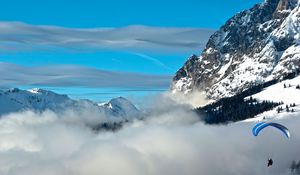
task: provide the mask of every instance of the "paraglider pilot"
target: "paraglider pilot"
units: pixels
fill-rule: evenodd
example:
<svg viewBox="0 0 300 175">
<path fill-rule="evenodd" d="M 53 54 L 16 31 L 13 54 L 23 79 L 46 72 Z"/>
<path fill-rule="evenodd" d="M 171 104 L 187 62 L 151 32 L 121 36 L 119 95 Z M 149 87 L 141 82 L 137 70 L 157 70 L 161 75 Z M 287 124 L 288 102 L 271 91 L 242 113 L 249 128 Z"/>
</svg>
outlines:
<svg viewBox="0 0 300 175">
<path fill-rule="evenodd" d="M 261 122 L 257 124 L 256 124 L 252 130 L 252 132 L 254 136 L 258 136 L 259 132 L 263 130 L 265 128 L 271 126 L 276 128 L 281 131 L 282 131 L 283 134 L 288 138 L 290 138 L 290 133 L 288 129 L 284 126 L 280 124 L 276 123 L 271 123 Z M 267 167 L 269 167 L 273 165 L 273 160 L 270 158 L 269 157 Z"/>
<path fill-rule="evenodd" d="M 273 161 L 270 157 L 270 159 L 268 159 L 268 165 L 267 166 L 269 167 L 273 165 Z"/>
</svg>

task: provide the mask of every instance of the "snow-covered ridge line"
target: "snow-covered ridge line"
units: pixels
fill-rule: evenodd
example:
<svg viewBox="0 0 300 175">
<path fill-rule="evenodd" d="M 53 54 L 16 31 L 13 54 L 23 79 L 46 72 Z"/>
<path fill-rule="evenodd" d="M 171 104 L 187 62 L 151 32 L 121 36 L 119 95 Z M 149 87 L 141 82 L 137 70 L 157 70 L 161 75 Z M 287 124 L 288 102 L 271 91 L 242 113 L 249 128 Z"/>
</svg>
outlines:
<svg viewBox="0 0 300 175">
<path fill-rule="evenodd" d="M 129 120 L 141 117 L 142 113 L 128 100 L 122 97 L 115 98 L 104 104 L 100 105 L 96 103 L 89 100 L 74 100 L 65 95 L 58 94 L 54 92 L 41 89 L 37 88 L 26 90 L 22 90 L 17 88 L 13 88 L 5 91 L 0 91 L 0 116 L 11 113 L 29 110 L 34 111 L 41 112 L 46 110 L 50 110 L 54 112 L 59 113 L 63 112 L 67 110 L 80 111 L 93 111 L 101 117 L 114 118 L 118 120 Z"/>
</svg>

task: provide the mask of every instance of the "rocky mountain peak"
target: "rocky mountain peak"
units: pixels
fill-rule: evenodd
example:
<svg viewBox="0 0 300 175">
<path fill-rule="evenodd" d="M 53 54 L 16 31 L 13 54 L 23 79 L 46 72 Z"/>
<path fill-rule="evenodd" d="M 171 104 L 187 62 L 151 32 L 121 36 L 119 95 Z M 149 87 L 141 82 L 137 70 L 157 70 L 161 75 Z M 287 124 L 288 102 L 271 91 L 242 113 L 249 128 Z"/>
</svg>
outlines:
<svg viewBox="0 0 300 175">
<path fill-rule="evenodd" d="M 256 5 L 251 9 L 242 11 L 231 18 L 216 32 L 210 38 L 204 50 L 199 56 L 192 55 L 174 77 L 171 89 L 175 93 L 179 92 L 188 93 L 195 90 L 204 90 L 208 98 L 213 99 L 218 99 L 224 97 L 231 96 L 252 86 L 270 80 L 279 78 L 289 73 L 294 72 L 300 69 L 300 14 L 298 0 L 266 0 L 264 3 Z"/>
</svg>

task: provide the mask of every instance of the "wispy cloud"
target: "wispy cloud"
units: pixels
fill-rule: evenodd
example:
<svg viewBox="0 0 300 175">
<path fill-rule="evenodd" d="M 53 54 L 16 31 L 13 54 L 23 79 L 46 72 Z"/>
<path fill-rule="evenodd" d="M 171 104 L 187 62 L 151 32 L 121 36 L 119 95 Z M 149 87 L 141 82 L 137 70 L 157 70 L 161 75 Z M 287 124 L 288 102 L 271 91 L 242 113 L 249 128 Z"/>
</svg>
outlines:
<svg viewBox="0 0 300 175">
<path fill-rule="evenodd" d="M 162 62 L 158 59 L 145 54 L 138 53 L 134 53 L 134 55 L 136 55 L 153 63 L 156 65 L 168 70 L 172 70 L 172 68 L 171 68 Z"/>
<path fill-rule="evenodd" d="M 68 65 L 45 66 L 37 67 L 26 67 L 20 66 L 13 64 L 4 63 L 0 63 L 0 87 L 30 86 L 46 86 L 69 87 L 88 87 L 109 88 L 113 87 L 124 88 L 164 88 L 168 87 L 171 80 L 171 76 L 167 75 L 151 75 L 136 73 L 121 72 L 107 71 L 96 69 L 84 67 Z"/>
<path fill-rule="evenodd" d="M 129 50 L 135 52 L 144 51 L 167 52 L 171 51 L 174 52 L 191 51 L 203 49 L 209 37 L 214 31 L 209 29 L 193 28 L 158 27 L 138 26 L 130 26 L 118 28 L 97 28 L 89 29 L 67 28 L 55 26 L 49 26 L 31 25 L 19 22 L 0 22 L 0 51 L 22 51 L 27 50 L 58 49 L 69 49 L 79 51 L 90 51 L 108 49 Z"/>
</svg>

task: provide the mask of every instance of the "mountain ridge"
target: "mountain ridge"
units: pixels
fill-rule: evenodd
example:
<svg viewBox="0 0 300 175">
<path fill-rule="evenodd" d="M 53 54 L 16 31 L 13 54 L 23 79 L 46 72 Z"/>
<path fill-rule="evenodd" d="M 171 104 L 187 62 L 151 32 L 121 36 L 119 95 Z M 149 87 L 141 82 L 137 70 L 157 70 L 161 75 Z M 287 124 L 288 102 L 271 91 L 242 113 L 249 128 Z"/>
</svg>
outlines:
<svg viewBox="0 0 300 175">
<path fill-rule="evenodd" d="M 298 0 L 266 0 L 265 2 L 256 5 L 251 9 L 242 11 L 231 18 L 215 33 L 211 36 L 205 48 L 200 56 L 192 55 L 186 62 L 181 69 L 179 69 L 173 79 L 171 89 L 173 93 L 181 93 L 188 94 L 194 91 L 204 91 L 207 98 L 217 100 L 225 97 L 229 97 L 241 92 L 253 86 L 275 79 L 279 79 L 293 72 L 299 72 L 300 68 L 300 32 L 300 13 Z"/>
<path fill-rule="evenodd" d="M 19 112 L 29 110 L 38 112 L 42 112 L 48 110 L 58 113 L 66 112 L 64 111 L 71 109 L 75 111 L 87 109 L 88 110 L 95 110 L 98 115 L 103 115 L 113 120 L 131 120 L 142 116 L 142 112 L 133 105 L 130 101 L 123 97 L 120 97 L 112 99 L 108 102 L 101 105 L 89 100 L 74 100 L 70 98 L 64 94 L 58 94 L 54 92 L 37 88 L 27 90 L 23 90 L 16 88 L 12 88 L 8 90 L 0 90 L 0 117 L 7 114 L 15 112 Z"/>
</svg>

